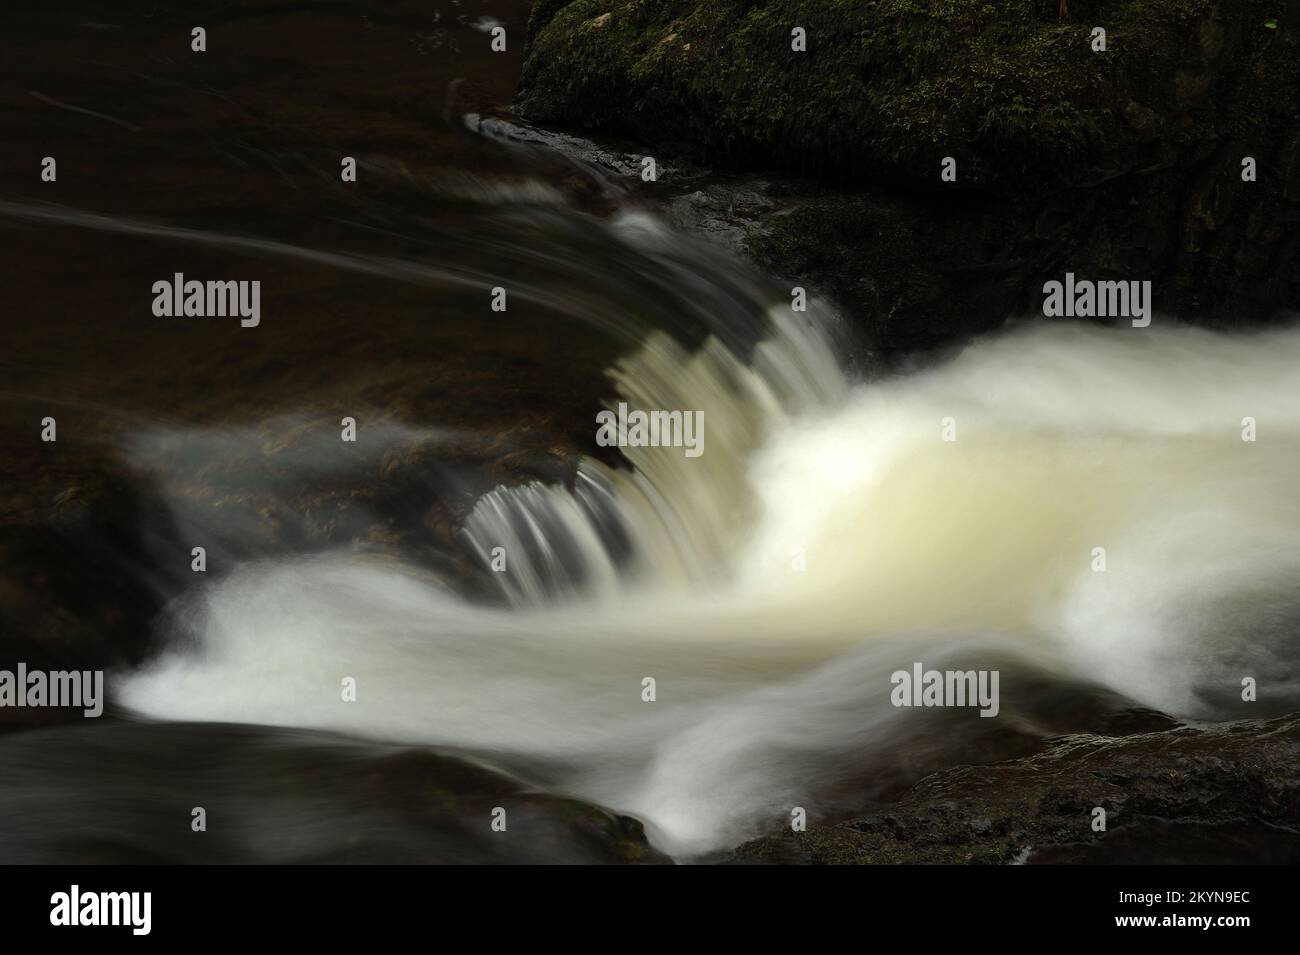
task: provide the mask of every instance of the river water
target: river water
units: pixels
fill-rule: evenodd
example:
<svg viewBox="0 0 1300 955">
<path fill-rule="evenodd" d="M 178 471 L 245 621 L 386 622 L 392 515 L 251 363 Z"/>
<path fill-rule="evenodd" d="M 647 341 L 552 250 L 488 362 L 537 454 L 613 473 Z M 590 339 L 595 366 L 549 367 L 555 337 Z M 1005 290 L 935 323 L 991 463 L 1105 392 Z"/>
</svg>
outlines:
<svg viewBox="0 0 1300 955">
<path fill-rule="evenodd" d="M 934 768 L 1031 753 L 1052 735 L 1103 728 L 1115 714 L 1146 707 L 1192 721 L 1285 713 L 1299 704 L 1300 333 L 1290 330 L 1232 339 L 1156 320 L 1148 330 L 1035 319 L 906 375 L 865 376 L 849 322 L 814 294 L 806 312 L 792 311 L 788 288 L 700 238 L 675 231 L 634 175 L 539 146 L 504 114 L 517 75 L 525 4 L 467 2 L 379 17 L 347 4 L 303 12 L 248 3 L 210 29 L 210 50 L 197 65 L 178 31 L 188 18 L 139 4 L 57 42 L 33 23 L 32 38 L 67 53 L 22 103 L 25 141 L 64 152 L 57 195 L 38 182 L 5 192 L 0 215 L 27 246 L 27 292 L 52 318 L 21 341 L 9 408 L 66 408 L 77 453 L 150 490 L 147 524 L 174 547 L 133 568 L 161 597 L 148 649 L 112 667 L 112 727 L 101 732 L 116 775 L 79 766 L 95 734 L 79 726 L 9 734 L 7 808 L 65 827 L 66 839 L 15 830 L 18 856 L 190 857 L 141 806 L 196 802 L 148 767 L 190 744 L 206 761 L 180 767 L 240 819 L 237 858 L 346 858 L 342 833 L 390 828 L 410 842 L 419 823 L 364 816 L 331 773 L 407 747 L 458 756 L 535 792 L 579 799 L 641 820 L 654 847 L 680 860 L 699 859 L 782 825 L 801 807 L 816 821 L 860 811 Z M 151 317 L 149 285 L 174 273 L 264 281 L 263 324 Z M 596 412 L 619 404 L 704 413 L 703 454 L 672 447 L 597 448 Z M 894 706 L 891 675 L 919 663 L 928 669 L 998 671 L 998 711 Z M 120 804 L 111 814 L 76 795 L 106 785 Z M 211 569 L 198 579 L 187 568 L 191 544 L 205 544 Z M 485 28 L 501 21 L 513 46 L 493 55 Z M 338 155 L 359 156 L 358 183 L 339 182 Z M 501 796 L 455 811 L 486 821 Z M 360 422 L 355 447 L 339 440 L 341 415 Z M 50 99 L 114 117 L 116 124 L 52 105 Z M 1259 702 L 1242 702 L 1243 678 L 1259 682 Z M 308 746 L 314 770 L 284 769 Z M 507 289 L 507 312 L 489 308 L 495 287 Z"/>
</svg>

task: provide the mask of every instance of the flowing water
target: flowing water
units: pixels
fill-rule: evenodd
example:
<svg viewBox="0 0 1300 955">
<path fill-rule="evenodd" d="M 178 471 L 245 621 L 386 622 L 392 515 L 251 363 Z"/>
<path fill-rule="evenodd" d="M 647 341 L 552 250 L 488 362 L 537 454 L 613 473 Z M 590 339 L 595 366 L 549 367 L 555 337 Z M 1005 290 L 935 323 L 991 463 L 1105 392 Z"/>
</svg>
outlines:
<svg viewBox="0 0 1300 955">
<path fill-rule="evenodd" d="M 303 262 L 337 284 L 303 285 L 296 308 L 309 310 L 358 280 L 382 285 L 376 336 L 388 298 L 417 301 L 446 332 L 450 386 L 419 416 L 383 407 L 390 394 L 423 387 L 419 336 L 403 332 L 359 394 L 374 412 L 359 462 L 341 457 L 327 381 L 259 379 L 267 415 L 127 410 L 113 447 L 130 472 L 158 489 L 181 540 L 216 540 L 219 570 L 175 593 L 158 622 L 161 650 L 114 675 L 114 702 L 137 719 L 234 723 L 335 733 L 372 745 L 411 744 L 462 755 L 543 791 L 578 797 L 642 819 L 653 844 L 680 859 L 701 857 L 788 822 L 794 806 L 823 819 L 860 809 L 933 768 L 1030 752 L 1049 735 L 1100 727 L 1111 713 L 1144 706 L 1190 720 L 1217 720 L 1282 712 L 1300 705 L 1300 495 L 1300 331 L 1231 338 L 1155 321 L 1150 329 L 1104 329 L 1038 318 L 913 373 L 867 378 L 856 371 L 854 337 L 828 302 L 791 312 L 787 289 L 712 246 L 671 229 L 630 177 L 535 146 L 521 128 L 478 115 L 508 88 L 487 56 L 466 54 L 440 67 L 448 113 L 432 131 L 424 170 L 364 164 L 385 185 L 378 196 L 330 198 L 358 229 L 330 236 L 268 211 L 262 229 L 227 217 L 136 215 L 109 202 L 52 205 L 21 196 L 0 206 L 10 223 L 181 253 L 245 256 L 269 277 Z M 445 507 L 448 530 L 413 547 L 357 547 L 370 499 L 358 497 L 333 534 L 287 534 L 294 546 L 267 544 L 266 513 L 285 523 L 311 487 L 365 487 L 389 455 L 417 451 L 434 462 L 430 477 L 403 490 L 410 524 L 430 501 Z M 704 454 L 650 447 L 595 453 L 595 411 L 622 401 L 634 408 L 703 411 Z M 1000 671 L 1000 712 L 894 707 L 890 674 L 913 667 Z M 564 466 L 496 483 L 487 461 L 523 447 L 527 461 L 560 444 Z M 498 285 L 533 325 L 488 326 L 487 291 Z M 495 335 L 502 362 L 456 379 L 457 341 L 491 352 Z M 317 177 L 298 153 L 274 163 L 303 190 Z M 467 14 L 438 49 L 472 49 L 477 21 Z M 401 21 L 374 27 L 392 42 L 423 32 Z M 1241 704 L 1242 678 L 1259 680 L 1260 704 Z M 543 367 L 521 394 L 522 355 Z M 528 436 L 501 423 L 537 413 Z M 470 481 L 452 466 L 469 456 L 479 462 Z M 1256 420 L 1258 440 L 1241 440 L 1245 417 Z M 356 681 L 355 703 L 339 696 L 346 678 Z M 230 492 L 219 514 L 211 495 Z"/>
<path fill-rule="evenodd" d="M 1180 329 L 1146 335 L 1075 327 L 1037 327 L 977 346 L 932 372 L 850 388 L 814 331 L 783 318 L 749 367 L 712 342 L 693 357 L 656 338 L 615 371 L 622 395 L 705 411 L 709 445 L 698 462 L 671 448 L 636 449 L 629 472 L 586 461 L 574 486 L 503 488 L 484 496 L 465 524 L 476 553 L 506 547 L 505 606 L 471 602 L 407 569 L 329 555 L 249 565 L 194 600 L 181 617 L 192 644 L 129 679 L 121 695 L 127 706 L 157 717 L 304 726 L 462 749 L 646 820 L 658 845 L 684 855 L 727 846 L 797 806 L 821 808 L 847 776 L 887 775 L 937 749 L 955 761 L 972 721 L 959 733 L 890 703 L 890 674 L 915 662 L 960 669 L 990 665 L 1070 686 L 1083 680 L 1176 716 L 1211 719 L 1234 715 L 1243 675 L 1266 681 L 1269 711 L 1282 711 L 1300 701 L 1296 646 L 1300 438 L 1300 335 L 1291 332 L 1235 342 Z M 1001 719 L 1034 733 L 1037 724 L 1024 678 L 1003 683 Z M 332 690 L 345 673 L 365 688 L 357 704 L 342 708 Z M 1249 411 L 1265 425 L 1263 441 L 1241 442 L 1239 418 Z M 957 441 L 941 441 L 940 420 L 956 419 Z M 656 702 L 641 701 L 642 678 L 656 680 Z M 1093 546 L 1106 547 L 1106 571 L 1093 570 Z"/>
</svg>

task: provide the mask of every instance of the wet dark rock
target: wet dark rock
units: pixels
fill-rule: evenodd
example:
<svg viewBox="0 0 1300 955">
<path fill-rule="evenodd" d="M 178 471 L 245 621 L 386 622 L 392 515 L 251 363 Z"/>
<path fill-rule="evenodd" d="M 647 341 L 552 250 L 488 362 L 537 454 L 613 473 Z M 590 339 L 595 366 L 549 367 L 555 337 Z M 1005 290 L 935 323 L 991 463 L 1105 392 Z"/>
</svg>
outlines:
<svg viewBox="0 0 1300 955">
<path fill-rule="evenodd" d="M 1152 280 L 1157 310 L 1220 328 L 1267 321 L 1300 307 L 1300 209 L 1296 197 L 1300 86 L 1300 3 L 1111 0 L 1072 7 L 1073 21 L 1059 25 L 1054 4 L 991 4 L 968 0 L 936 7 L 899 0 L 863 5 L 689 0 L 650 4 L 632 0 L 576 0 L 536 4 L 517 107 L 526 119 L 632 137 L 666 157 L 682 156 L 728 169 L 778 170 L 813 179 L 779 196 L 782 214 L 746 223 L 745 247 L 768 271 L 827 290 L 853 311 L 875 349 L 892 357 L 942 346 L 1040 309 L 1042 283 L 1069 271 L 1094 279 Z M 796 24 L 808 30 L 808 52 L 791 52 L 789 33 Z M 957 161 L 957 182 L 940 182 L 940 161 L 948 155 Z M 1241 161 L 1247 155 L 1257 160 L 1258 181 L 1242 182 Z M 1107 29 L 1107 51 L 1090 49 L 1092 26 Z M 735 235 L 705 223 L 733 246 Z"/>
<path fill-rule="evenodd" d="M 872 864 L 895 863 L 1288 863 L 1300 862 L 1300 715 L 1278 719 L 1176 728 L 1119 737 L 1085 734 L 1062 737 L 1036 755 L 985 766 L 949 769 L 927 776 L 901 797 L 869 815 L 832 825 L 812 826 L 804 833 L 780 832 L 744 844 L 721 860 L 730 863 Z M 1093 809 L 1106 810 L 1106 832 L 1092 831 Z"/>
<path fill-rule="evenodd" d="M 5 863 L 419 863 L 621 863 L 664 863 L 670 861 L 648 845 L 640 822 L 579 801 L 532 791 L 526 784 L 454 756 L 425 749 L 361 742 L 329 734 L 222 724 L 160 724 L 98 720 L 0 737 L 0 855 Z M 194 807 L 206 810 L 206 832 L 191 830 Z M 494 808 L 506 809 L 506 831 L 491 829 Z"/>
<path fill-rule="evenodd" d="M 70 487 L 55 497 L 46 522 L 22 521 L 0 523 L 0 665 L 11 669 L 19 660 L 33 669 L 100 669 L 140 662 L 154 647 L 152 620 L 168 599 L 181 589 L 180 568 L 188 565 L 188 551 L 181 551 L 165 514 L 154 513 L 147 482 L 134 487 L 101 472 L 91 472 L 84 483 Z M 0 732 L 23 725 L 79 718 L 77 710 L 0 707 Z M 174 574 L 150 565 L 157 552 L 177 551 Z"/>
</svg>

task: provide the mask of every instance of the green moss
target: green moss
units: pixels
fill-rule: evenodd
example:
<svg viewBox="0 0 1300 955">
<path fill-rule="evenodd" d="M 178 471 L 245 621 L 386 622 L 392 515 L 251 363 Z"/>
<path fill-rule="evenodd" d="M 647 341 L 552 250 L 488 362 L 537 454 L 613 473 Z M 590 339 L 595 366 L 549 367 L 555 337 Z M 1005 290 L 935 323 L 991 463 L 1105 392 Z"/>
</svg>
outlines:
<svg viewBox="0 0 1300 955">
<path fill-rule="evenodd" d="M 534 37 L 549 24 L 559 10 L 568 4 L 571 0 L 538 0 L 531 7 L 528 25 L 528 34 L 530 38 Z"/>
<path fill-rule="evenodd" d="M 1228 328 L 1300 307 L 1300 134 L 1300 18 L 1280 17 L 1276 30 L 1262 25 L 1278 13 L 1275 0 L 1071 0 L 1072 21 L 1057 23 L 1057 0 L 578 0 L 558 6 L 545 0 L 534 19 L 547 19 L 529 48 L 518 105 L 538 122 L 588 127 L 626 135 L 665 153 L 680 152 L 713 166 L 782 169 L 831 181 L 749 239 L 749 252 L 764 269 L 829 293 L 857 317 L 871 347 L 887 357 L 945 345 L 1037 308 L 1043 280 L 1068 269 L 1102 278 L 1153 278 L 1157 309 Z M 1242 155 L 1256 157 L 1261 177 L 1248 185 L 1239 178 Z M 950 155 L 957 163 L 957 182 L 940 184 L 941 162 Z M 794 26 L 807 30 L 807 52 L 789 48 Z M 1093 25 L 1106 29 L 1106 52 L 1092 50 Z"/>
<path fill-rule="evenodd" d="M 1073 22 L 1057 24 L 1055 0 L 707 0 L 575 0 L 562 6 L 543 0 L 533 18 L 546 21 L 530 48 L 520 103 L 535 119 L 623 131 L 655 142 L 690 143 L 713 162 L 766 163 L 841 177 L 930 178 L 945 154 L 966 168 L 963 186 L 1006 185 L 1022 190 L 1029 181 L 1067 180 L 1074 164 L 1143 139 L 1130 120 L 1134 111 L 1181 120 L 1146 136 L 1146 146 L 1172 149 L 1198 133 L 1198 124 L 1228 122 L 1213 106 L 1243 98 L 1254 108 L 1230 120 L 1246 128 L 1264 121 L 1298 86 L 1294 40 L 1260 26 L 1270 13 L 1270 0 L 1234 0 L 1218 15 L 1213 0 L 1075 0 Z M 1226 55 L 1240 61 L 1228 88 L 1214 87 L 1206 115 L 1186 116 L 1204 66 Z M 1094 23 L 1107 29 L 1107 52 L 1093 52 L 1089 37 Z M 808 30 L 807 53 L 789 49 L 793 26 Z"/>
</svg>

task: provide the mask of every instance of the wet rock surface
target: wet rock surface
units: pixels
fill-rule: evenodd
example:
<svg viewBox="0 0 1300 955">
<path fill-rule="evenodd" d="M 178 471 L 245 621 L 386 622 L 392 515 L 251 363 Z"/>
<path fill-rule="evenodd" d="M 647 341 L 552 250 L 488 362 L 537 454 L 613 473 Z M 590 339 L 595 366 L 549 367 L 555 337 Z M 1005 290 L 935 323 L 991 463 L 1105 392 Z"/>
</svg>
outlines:
<svg viewBox="0 0 1300 955">
<path fill-rule="evenodd" d="M 419 748 L 370 744 L 332 735 L 223 724 L 149 724 L 113 720 L 101 726 L 80 724 L 0 737 L 0 842 L 6 863 L 121 864 L 180 863 L 619 864 L 664 863 L 670 861 L 647 845 L 640 822 L 578 801 L 531 791 L 524 783 L 456 757 Z M 494 808 L 505 808 L 504 829 L 493 830 Z M 203 809 L 203 831 L 195 830 L 195 808 Z"/>
<path fill-rule="evenodd" d="M 985 864 L 1106 863 L 1294 864 L 1300 860 L 1300 716 L 1175 728 L 1118 737 L 1082 734 L 1059 738 L 1040 754 L 987 766 L 950 769 L 927 776 L 902 797 L 874 810 L 871 814 L 832 825 L 810 826 L 805 833 L 784 832 L 745 843 L 719 861 L 735 864 L 869 864 L 902 863 Z M 1106 831 L 1093 832 L 1094 808 L 1105 809 Z"/>
<path fill-rule="evenodd" d="M 936 7 L 901 0 L 865 5 L 580 0 L 536 5 L 518 107 L 525 118 L 629 136 L 666 156 L 685 155 L 716 166 L 782 171 L 815 178 L 777 191 L 784 213 L 751 229 L 743 244 L 769 271 L 828 291 L 850 310 L 876 350 L 893 359 L 958 342 L 1040 308 L 1042 283 L 1071 271 L 1091 279 L 1150 279 L 1158 310 L 1215 327 L 1243 327 L 1300 308 L 1297 171 L 1300 167 L 1300 5 L 1196 0 L 1075 4 L 1069 23 L 1057 23 L 1056 6 L 957 2 Z M 791 28 L 807 29 L 807 53 L 791 51 Z M 1107 29 L 1107 51 L 1093 52 L 1091 29 Z M 956 160 L 956 181 L 939 180 L 943 157 Z M 1257 181 L 1242 181 L 1243 157 L 1256 161 Z"/>
</svg>

